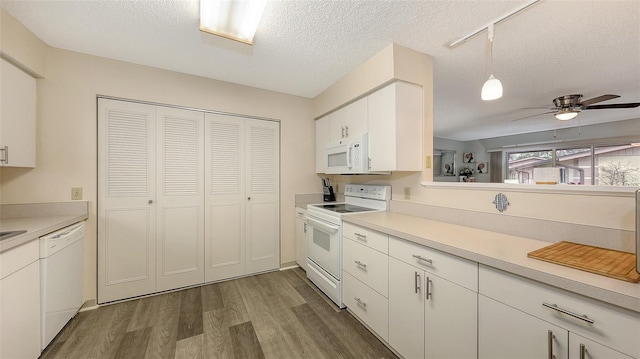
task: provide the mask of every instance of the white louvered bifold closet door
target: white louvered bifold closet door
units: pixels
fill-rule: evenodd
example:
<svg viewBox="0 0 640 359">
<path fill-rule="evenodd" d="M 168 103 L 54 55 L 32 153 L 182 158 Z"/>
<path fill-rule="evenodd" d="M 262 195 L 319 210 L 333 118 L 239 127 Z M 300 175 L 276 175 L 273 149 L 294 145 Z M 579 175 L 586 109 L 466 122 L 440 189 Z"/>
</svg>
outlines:
<svg viewBox="0 0 640 359">
<path fill-rule="evenodd" d="M 236 117 L 207 113 L 205 117 L 205 162 L 206 166 L 205 175 L 205 207 L 206 220 L 205 239 L 205 281 L 213 281 L 238 276 L 245 274 L 245 204 L 246 200 L 245 191 L 245 177 L 243 164 L 245 160 L 244 120 Z"/>
<path fill-rule="evenodd" d="M 157 291 L 172 289 L 197 284 L 204 282 L 204 132 L 204 113 L 200 112 L 164 107 L 157 107 L 157 143 L 156 147 L 157 159 L 157 230 L 156 234 L 157 272 Z"/>
<path fill-rule="evenodd" d="M 156 258 L 155 243 L 156 215 L 155 206 L 149 202 L 155 199 L 155 179 L 156 173 L 155 140 L 156 108 L 152 106 L 104 99 L 99 99 L 98 107 L 98 299 L 99 303 L 155 292 L 156 274 Z"/>
<path fill-rule="evenodd" d="M 255 120 L 245 120 L 245 136 L 247 144 L 247 158 L 245 162 L 247 194 L 246 223 L 246 272 L 253 273 L 279 268 L 280 261 L 279 180 L 280 167 L 279 160 L 279 123 L 271 121 Z"/>
<path fill-rule="evenodd" d="M 237 117 L 213 114 L 205 114 L 205 168 L 205 207 L 206 219 L 205 242 L 205 281 L 212 281 L 280 268 L 279 201 L 279 122 L 254 120 Z"/>
</svg>

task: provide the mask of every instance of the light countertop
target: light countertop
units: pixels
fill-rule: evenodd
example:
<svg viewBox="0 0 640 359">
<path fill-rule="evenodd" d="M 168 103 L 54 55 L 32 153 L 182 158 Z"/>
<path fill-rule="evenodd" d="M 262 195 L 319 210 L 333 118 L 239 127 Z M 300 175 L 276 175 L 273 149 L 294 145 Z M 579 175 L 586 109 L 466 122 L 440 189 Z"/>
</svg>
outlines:
<svg viewBox="0 0 640 359">
<path fill-rule="evenodd" d="M 3 216 L 0 219 L 0 231 L 26 230 L 26 232 L 0 241 L 0 253 L 36 239 L 42 236 L 88 218 L 87 202 L 78 202 L 76 203 L 59 203 L 8 205 L 3 205 L 2 212 Z"/>
<path fill-rule="evenodd" d="M 333 203 L 344 202 L 344 194 L 336 194 L 336 202 L 323 202 L 323 193 L 318 193 L 316 194 L 299 194 L 295 195 L 295 206 L 301 208 L 306 209 L 308 204 L 324 204 Z"/>
<path fill-rule="evenodd" d="M 473 261 L 541 282 L 553 286 L 640 313 L 640 283 L 635 284 L 534 259 L 528 258 L 527 253 L 542 248 L 552 243 L 442 222 L 391 212 L 370 212 L 341 216 L 344 221 L 382 232 Z"/>
</svg>

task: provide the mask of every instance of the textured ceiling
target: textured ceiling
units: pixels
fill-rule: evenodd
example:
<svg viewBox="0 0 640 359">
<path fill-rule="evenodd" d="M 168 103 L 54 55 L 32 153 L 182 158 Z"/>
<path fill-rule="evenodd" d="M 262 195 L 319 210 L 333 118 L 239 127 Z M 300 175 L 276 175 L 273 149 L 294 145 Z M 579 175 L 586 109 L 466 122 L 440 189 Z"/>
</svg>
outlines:
<svg viewBox="0 0 640 359">
<path fill-rule="evenodd" d="M 551 114 L 515 122 L 511 120 L 540 112 L 544 110 L 521 110 L 525 107 L 552 106 L 553 97 L 580 92 L 586 99 L 608 93 L 619 94 L 621 98 L 603 103 L 640 102 L 640 0 L 619 1 L 560 1 L 544 0 L 495 27 L 494 56 L 494 75 L 504 83 L 504 97 L 496 101 L 484 102 L 480 100 L 480 89 L 489 74 L 487 36 L 486 31 L 453 49 L 444 46 L 449 42 L 487 24 L 527 2 L 516 0 L 511 1 L 425 0 L 413 1 L 391 0 L 340 1 L 292 0 L 269 0 L 252 47 L 203 33 L 198 30 L 199 1 L 36 1 L 0 0 L 0 5 L 50 46 L 306 97 L 312 98 L 392 42 L 432 55 L 434 59 L 434 134 L 439 137 L 463 140 L 492 137 L 550 129 L 556 126 Z M 640 118 L 640 108 L 634 109 L 584 111 L 579 117 L 582 125 Z M 576 120 L 558 124 L 558 128 L 578 125 Z"/>
</svg>

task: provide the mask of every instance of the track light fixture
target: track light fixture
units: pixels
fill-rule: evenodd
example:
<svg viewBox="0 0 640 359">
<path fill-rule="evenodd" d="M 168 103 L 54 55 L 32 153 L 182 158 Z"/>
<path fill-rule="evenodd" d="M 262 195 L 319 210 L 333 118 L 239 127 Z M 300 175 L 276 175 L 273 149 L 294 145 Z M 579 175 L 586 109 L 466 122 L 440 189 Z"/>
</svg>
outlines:
<svg viewBox="0 0 640 359">
<path fill-rule="evenodd" d="M 493 72 L 492 64 L 493 60 L 493 53 L 492 55 L 494 32 L 494 24 L 489 24 L 488 28 L 488 37 L 490 48 L 490 75 L 489 79 L 485 82 L 482 88 L 481 95 L 482 100 L 488 101 L 489 100 L 494 100 L 502 97 L 503 92 L 503 88 L 500 80 L 494 77 Z"/>
</svg>

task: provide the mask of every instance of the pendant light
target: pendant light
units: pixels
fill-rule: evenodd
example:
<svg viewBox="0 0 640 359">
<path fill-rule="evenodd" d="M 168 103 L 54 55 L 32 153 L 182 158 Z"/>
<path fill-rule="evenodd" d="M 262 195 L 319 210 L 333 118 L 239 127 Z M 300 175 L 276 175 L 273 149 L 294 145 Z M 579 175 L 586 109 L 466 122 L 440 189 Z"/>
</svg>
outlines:
<svg viewBox="0 0 640 359">
<path fill-rule="evenodd" d="M 492 23 L 487 26 L 488 32 L 488 38 L 490 46 L 490 75 L 489 79 L 485 82 L 482 88 L 481 95 L 482 100 L 488 101 L 489 100 L 494 100 L 502 97 L 503 92 L 503 88 L 501 83 L 498 79 L 494 77 L 493 72 L 492 64 L 493 58 L 492 52 L 493 46 L 494 28 L 494 24 Z"/>
</svg>

